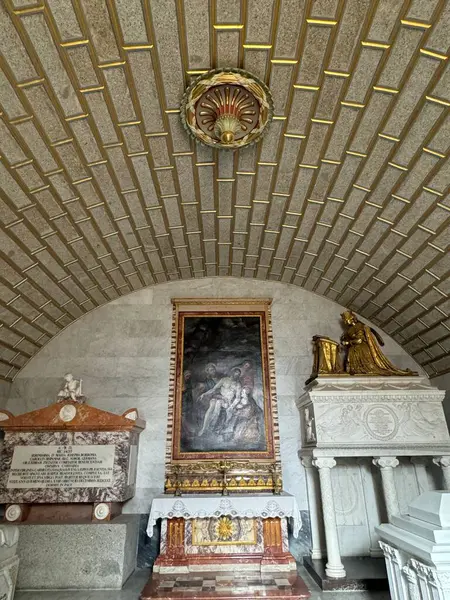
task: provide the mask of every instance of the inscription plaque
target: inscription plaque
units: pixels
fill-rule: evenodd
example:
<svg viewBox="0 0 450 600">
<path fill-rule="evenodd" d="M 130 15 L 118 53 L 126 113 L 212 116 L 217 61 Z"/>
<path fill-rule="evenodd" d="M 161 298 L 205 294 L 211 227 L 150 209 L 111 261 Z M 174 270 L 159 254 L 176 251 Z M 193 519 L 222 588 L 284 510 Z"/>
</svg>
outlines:
<svg viewBox="0 0 450 600">
<path fill-rule="evenodd" d="M 36 446 L 15 446 L 6 488 L 26 489 L 39 488 L 102 488 L 111 486 L 113 482 L 113 471 L 115 452 L 115 445 L 56 445 Z"/>
<path fill-rule="evenodd" d="M 388 440 L 395 436 L 398 430 L 399 422 L 395 413 L 387 407 L 382 405 L 371 406 L 366 413 L 364 421 L 369 434 L 380 440 Z"/>
</svg>

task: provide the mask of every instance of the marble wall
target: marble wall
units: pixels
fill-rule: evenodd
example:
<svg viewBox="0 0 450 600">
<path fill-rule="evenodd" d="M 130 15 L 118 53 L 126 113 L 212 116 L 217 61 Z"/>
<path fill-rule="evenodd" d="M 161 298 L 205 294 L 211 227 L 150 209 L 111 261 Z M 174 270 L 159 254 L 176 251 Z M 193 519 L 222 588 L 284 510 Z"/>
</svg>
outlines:
<svg viewBox="0 0 450 600">
<path fill-rule="evenodd" d="M 5 408 L 10 394 L 11 388 L 11 382 L 0 380 L 0 408 Z"/>
<path fill-rule="evenodd" d="M 441 389 L 446 391 L 446 395 L 443 404 L 448 426 L 450 427 L 450 372 L 441 376 L 437 377 L 433 379 L 433 385 Z"/>
<path fill-rule="evenodd" d="M 97 407 L 119 413 L 135 406 L 148 425 L 140 437 L 140 445 L 136 496 L 124 507 L 127 513 L 147 513 L 152 498 L 163 491 L 165 438 L 169 376 L 171 297 L 273 297 L 272 309 L 282 458 L 285 490 L 295 495 L 303 512 L 308 510 L 304 472 L 297 455 L 300 444 L 299 416 L 295 401 L 303 391 L 304 382 L 310 375 L 312 363 L 311 337 L 316 333 L 338 339 L 341 334 L 339 317 L 342 307 L 324 298 L 297 287 L 273 282 L 227 278 L 203 278 L 187 281 L 173 282 L 143 289 L 114 301 L 87 314 L 58 335 L 33 358 L 18 375 L 12 385 L 6 408 L 16 415 L 54 402 L 64 373 L 70 371 L 83 379 L 83 389 L 91 403 Z M 413 359 L 392 340 L 385 336 L 386 352 L 396 365 L 421 371 Z"/>
</svg>

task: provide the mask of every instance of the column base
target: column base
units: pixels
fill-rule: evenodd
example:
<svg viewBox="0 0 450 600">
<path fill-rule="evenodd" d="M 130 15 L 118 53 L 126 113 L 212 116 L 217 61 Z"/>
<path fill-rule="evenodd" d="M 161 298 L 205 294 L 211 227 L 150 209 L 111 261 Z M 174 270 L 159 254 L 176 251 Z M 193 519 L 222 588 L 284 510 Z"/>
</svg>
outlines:
<svg viewBox="0 0 450 600">
<path fill-rule="evenodd" d="M 345 578 L 346 576 L 346 572 L 343 566 L 343 564 L 341 567 L 337 566 L 331 566 L 327 563 L 326 565 L 325 572 L 328 577 L 333 578 Z"/>
<path fill-rule="evenodd" d="M 326 570 L 326 559 L 317 560 L 313 560 L 309 557 L 304 557 L 303 561 L 306 569 L 318 585 L 325 591 L 341 590 L 350 591 L 381 590 L 387 590 L 389 589 L 384 559 L 378 558 L 366 557 L 350 557 L 342 559 L 344 569 L 346 573 L 346 577 L 341 577 L 329 576 Z"/>
</svg>

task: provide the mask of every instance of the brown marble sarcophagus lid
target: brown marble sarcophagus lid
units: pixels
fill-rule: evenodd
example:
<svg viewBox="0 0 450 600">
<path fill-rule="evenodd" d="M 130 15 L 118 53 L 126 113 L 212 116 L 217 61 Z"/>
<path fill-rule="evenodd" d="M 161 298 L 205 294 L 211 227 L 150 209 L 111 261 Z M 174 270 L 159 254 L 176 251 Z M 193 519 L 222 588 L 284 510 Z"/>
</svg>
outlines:
<svg viewBox="0 0 450 600">
<path fill-rule="evenodd" d="M 0 464 L 0 503 L 8 504 L 5 514 L 8 521 L 24 520 L 31 506 L 51 504 L 55 510 L 55 505 L 91 505 L 77 515 L 91 515 L 97 520 L 109 519 L 122 503 L 133 497 L 135 490 L 139 434 L 145 427 L 145 421 L 139 418 L 137 410 L 132 408 L 119 415 L 71 400 L 64 400 L 50 406 L 17 416 L 0 409 L 0 427 L 5 433 Z"/>
</svg>

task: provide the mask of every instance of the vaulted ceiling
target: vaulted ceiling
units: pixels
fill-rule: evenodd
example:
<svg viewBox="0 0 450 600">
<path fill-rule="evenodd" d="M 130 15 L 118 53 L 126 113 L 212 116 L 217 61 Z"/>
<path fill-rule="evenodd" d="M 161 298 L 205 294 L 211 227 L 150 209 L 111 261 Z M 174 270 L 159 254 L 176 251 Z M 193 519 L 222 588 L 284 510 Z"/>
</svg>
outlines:
<svg viewBox="0 0 450 600">
<path fill-rule="evenodd" d="M 433 375 L 450 371 L 450 210 L 448 165 L 450 86 L 448 63 L 450 2 L 435 0 L 3 0 L 0 4 L 1 79 L 0 84 L 0 216 L 2 223 L 0 243 L 0 376 L 10 380 L 37 350 L 69 323 L 99 305 L 143 286 L 182 278 L 228 275 L 277 280 L 305 287 L 358 311 L 392 336 Z M 262 143 L 236 153 L 216 151 L 196 145 L 181 128 L 179 110 L 182 93 L 192 78 L 214 67 L 242 67 L 263 79 L 273 91 L 276 117 Z"/>
</svg>

